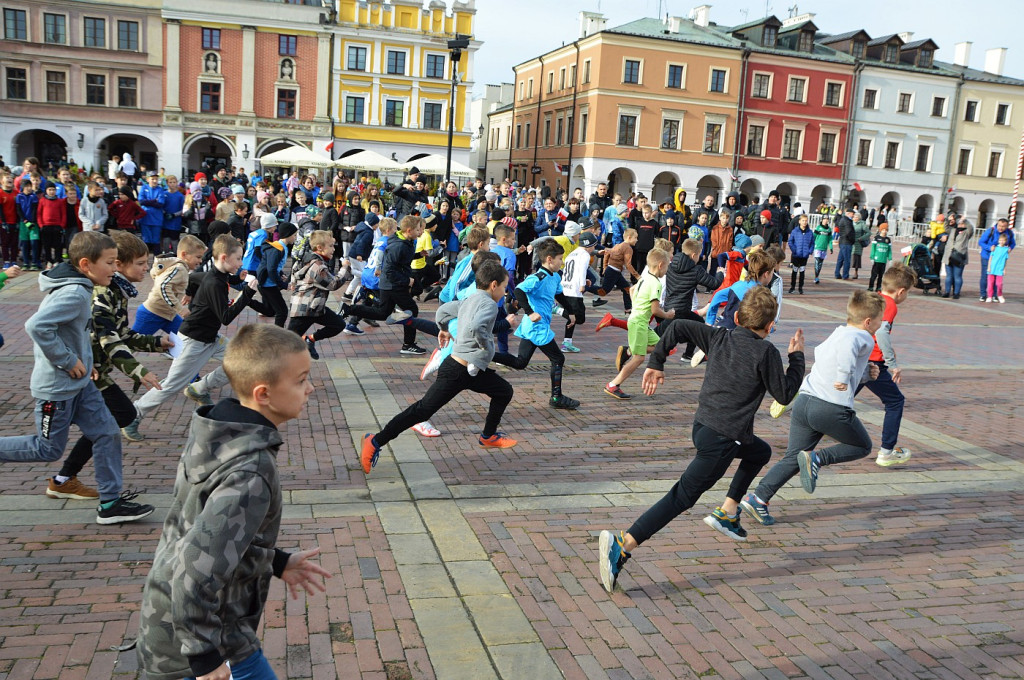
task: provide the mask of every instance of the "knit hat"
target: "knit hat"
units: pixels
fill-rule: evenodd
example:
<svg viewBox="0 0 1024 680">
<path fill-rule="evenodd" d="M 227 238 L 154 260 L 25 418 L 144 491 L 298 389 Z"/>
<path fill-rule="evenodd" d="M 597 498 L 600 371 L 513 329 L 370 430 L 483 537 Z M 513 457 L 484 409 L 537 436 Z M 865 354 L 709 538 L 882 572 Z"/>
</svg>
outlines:
<svg viewBox="0 0 1024 680">
<path fill-rule="evenodd" d="M 202 172 L 197 172 L 194 177 L 194 181 L 198 182 L 201 179 L 208 179 L 206 174 Z"/>
<path fill-rule="evenodd" d="M 314 206 L 307 206 L 305 212 L 308 217 L 313 218 L 319 215 L 321 211 L 318 207 Z"/>
<path fill-rule="evenodd" d="M 213 220 L 208 227 L 208 232 L 211 242 L 219 235 L 230 233 L 230 229 L 226 222 L 219 220 Z"/>
<path fill-rule="evenodd" d="M 582 230 L 581 226 L 577 223 L 573 221 L 567 221 L 565 225 L 564 231 L 564 235 L 570 238 L 580 235 Z"/>
<path fill-rule="evenodd" d="M 262 203 L 264 199 L 268 196 L 268 193 L 265 191 L 260 190 L 259 192 L 258 190 L 256 196 L 257 202 Z"/>
<path fill-rule="evenodd" d="M 626 204 L 625 203 L 621 203 L 616 206 L 616 212 L 620 215 L 621 215 L 627 212 L 628 208 Z"/>
<path fill-rule="evenodd" d="M 413 176 L 419 174 L 420 172 L 419 170 L 416 166 L 412 166 L 409 171 L 409 176 Z"/>
<path fill-rule="evenodd" d="M 504 209 L 500 208 L 495 208 L 491 214 L 491 219 L 499 222 L 505 218 L 506 216 Z"/>
<path fill-rule="evenodd" d="M 280 222 L 278 228 L 278 236 L 279 240 L 287 238 L 297 233 L 297 227 L 290 222 Z"/>
<path fill-rule="evenodd" d="M 231 185 L 230 190 L 232 195 L 239 194 L 245 194 L 246 190 L 240 185 L 236 184 L 235 185 Z"/>
<path fill-rule="evenodd" d="M 230 188 L 226 187 L 221 187 L 217 192 L 217 196 L 219 200 L 225 200 L 231 197 L 232 193 Z"/>
<path fill-rule="evenodd" d="M 699 226 L 694 225 L 689 228 L 687 233 L 687 237 L 699 241 L 703 241 L 704 233 Z"/>
<path fill-rule="evenodd" d="M 511 216 L 507 216 L 500 220 L 501 224 L 514 229 L 517 227 L 517 222 L 515 218 Z"/>
<path fill-rule="evenodd" d="M 763 217 L 768 219 L 771 220 L 773 216 L 771 211 L 769 210 L 762 210 L 760 213 L 760 217 Z"/>
<path fill-rule="evenodd" d="M 596 246 L 598 242 L 598 237 L 594 234 L 590 232 L 583 232 L 580 237 L 579 245 L 584 248 L 589 247 Z"/>
<path fill-rule="evenodd" d="M 276 227 L 278 227 L 278 219 L 274 214 L 269 213 L 263 214 L 260 218 L 260 224 L 261 228 L 268 230 L 272 230 Z"/>
<path fill-rule="evenodd" d="M 335 200 L 333 193 L 329 192 L 325 192 L 318 197 L 322 202 L 326 202 L 328 203 L 333 204 Z"/>
<path fill-rule="evenodd" d="M 118 193 L 125 196 L 130 197 L 134 196 L 132 189 L 128 186 L 124 186 L 119 189 Z"/>
<path fill-rule="evenodd" d="M 198 181 L 194 181 L 189 184 L 189 193 L 201 192 L 202 189 L 200 184 Z"/>
<path fill-rule="evenodd" d="M 378 224 L 380 220 L 379 216 L 375 213 L 370 212 L 365 215 L 364 222 L 372 228 Z"/>
<path fill-rule="evenodd" d="M 741 233 L 736 235 L 734 239 L 734 247 L 741 250 L 745 250 L 751 247 L 751 239 L 746 235 Z"/>
<path fill-rule="evenodd" d="M 750 236 L 751 248 L 759 246 L 764 246 L 765 242 L 764 238 L 759 235 L 755 235 L 751 237 Z"/>
<path fill-rule="evenodd" d="M 772 190 L 768 193 L 769 197 L 775 196 L 773 197 L 779 198 L 780 196 L 779 192 L 776 190 Z"/>
</svg>

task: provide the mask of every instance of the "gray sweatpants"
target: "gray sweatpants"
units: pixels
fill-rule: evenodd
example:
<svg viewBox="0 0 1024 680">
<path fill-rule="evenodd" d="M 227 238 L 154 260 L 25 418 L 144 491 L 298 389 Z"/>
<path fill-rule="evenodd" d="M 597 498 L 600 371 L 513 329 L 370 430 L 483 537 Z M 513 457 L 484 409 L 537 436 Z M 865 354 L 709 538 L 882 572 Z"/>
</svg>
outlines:
<svg viewBox="0 0 1024 680">
<path fill-rule="evenodd" d="M 815 451 L 822 466 L 857 460 L 868 455 L 872 447 L 872 442 L 866 430 L 853 409 L 819 399 L 801 392 L 793 402 L 788 446 L 785 456 L 766 473 L 754 493 L 764 502 L 768 502 L 786 482 L 799 473 L 798 454 L 802 451 L 814 450 L 823 437 L 827 435 L 837 441 L 835 445 Z"/>
<path fill-rule="evenodd" d="M 219 360 L 223 358 L 227 343 L 227 339 L 219 335 L 214 343 L 204 343 L 182 335 L 178 335 L 183 344 L 180 354 L 172 362 L 167 376 L 161 383 L 162 390 L 150 389 L 134 404 L 141 417 L 146 417 L 155 409 L 168 400 L 178 397 L 207 362 L 213 359 Z M 229 383 L 228 378 L 220 365 L 193 385 L 194 389 L 201 394 L 206 394 Z"/>
</svg>

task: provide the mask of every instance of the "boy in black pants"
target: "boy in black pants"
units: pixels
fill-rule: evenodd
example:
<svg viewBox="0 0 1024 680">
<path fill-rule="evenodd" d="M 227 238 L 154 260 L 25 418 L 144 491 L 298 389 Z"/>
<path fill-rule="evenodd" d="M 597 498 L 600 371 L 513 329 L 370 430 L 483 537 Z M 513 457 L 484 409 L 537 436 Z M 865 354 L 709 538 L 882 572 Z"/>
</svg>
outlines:
<svg viewBox="0 0 1024 680">
<path fill-rule="evenodd" d="M 664 365 L 670 350 L 683 341 L 692 341 L 709 356 L 707 378 L 702 385 L 692 431 L 696 454 L 679 480 L 665 496 L 635 521 L 628 531 L 616 535 L 606 530 L 600 533 L 599 568 L 602 584 L 609 593 L 613 591 L 617 576 L 635 548 L 653 536 L 677 516 L 688 509 L 725 474 L 735 458 L 740 461 L 725 502 L 703 521 L 734 540 L 745 540 L 746 534 L 739 523 L 739 503 L 755 478 L 771 456 L 771 446 L 753 434 L 753 421 L 766 390 L 780 401 L 790 402 L 798 392 L 804 374 L 803 333 L 798 329 L 789 344 L 789 367 L 784 372 L 778 351 L 766 340 L 774 325 L 777 303 L 769 288 L 755 287 L 744 297 L 735 315 L 736 329 L 727 330 L 688 320 L 675 320 L 668 326 L 652 354 L 643 378 L 644 393 L 651 397 L 664 381 Z"/>
<path fill-rule="evenodd" d="M 703 323 L 704 319 L 692 311 L 693 296 L 698 286 L 702 286 L 709 292 L 716 290 L 722 283 L 724 272 L 714 275 L 698 264 L 704 243 L 695 239 L 685 239 L 680 250 L 673 258 L 666 275 L 665 311 L 674 310 L 676 320 L 690 320 Z M 687 362 L 691 360 L 693 355 L 693 342 L 687 342 L 682 359 Z M 657 330 L 660 336 L 672 321 L 660 322 Z"/>
<path fill-rule="evenodd" d="M 488 365 L 494 357 L 493 329 L 498 313 L 498 301 L 505 296 L 508 274 L 500 261 L 489 260 L 481 263 L 475 272 L 476 290 L 463 300 L 452 301 L 437 308 L 437 319 L 442 328 L 438 336 L 441 343 L 454 342 L 451 355 L 442 362 L 436 379 L 423 398 L 392 419 L 378 434 L 364 434 L 361 450 L 361 465 L 367 475 L 376 464 L 381 448 L 414 425 L 427 420 L 466 388 L 491 398 L 487 419 L 478 440 L 482 447 L 508 448 L 516 445 L 517 441 L 496 430 L 500 420 L 513 395 L 513 387 Z M 447 325 L 458 316 L 458 321 L 455 340 L 447 333 Z"/>
</svg>

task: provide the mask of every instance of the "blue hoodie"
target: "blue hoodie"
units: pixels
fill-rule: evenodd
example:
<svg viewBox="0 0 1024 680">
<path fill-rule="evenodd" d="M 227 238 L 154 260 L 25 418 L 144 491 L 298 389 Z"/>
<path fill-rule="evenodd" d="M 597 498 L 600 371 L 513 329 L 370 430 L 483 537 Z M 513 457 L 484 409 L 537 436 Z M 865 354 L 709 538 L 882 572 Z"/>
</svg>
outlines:
<svg viewBox="0 0 1024 680">
<path fill-rule="evenodd" d="M 34 364 L 30 381 L 30 390 L 33 398 L 49 401 L 64 401 L 74 397 L 91 381 L 92 353 L 90 331 L 92 316 L 93 282 L 65 261 L 38 276 L 39 288 L 46 293 L 37 311 L 26 323 L 26 332 L 33 341 Z M 67 373 L 79 360 L 86 369 L 82 378 L 74 379 Z"/>
<path fill-rule="evenodd" d="M 368 260 L 371 251 L 373 247 L 374 227 L 365 220 L 358 223 L 354 229 L 354 238 L 350 247 L 349 253 L 349 257 L 353 259 L 361 257 L 364 262 Z"/>
</svg>

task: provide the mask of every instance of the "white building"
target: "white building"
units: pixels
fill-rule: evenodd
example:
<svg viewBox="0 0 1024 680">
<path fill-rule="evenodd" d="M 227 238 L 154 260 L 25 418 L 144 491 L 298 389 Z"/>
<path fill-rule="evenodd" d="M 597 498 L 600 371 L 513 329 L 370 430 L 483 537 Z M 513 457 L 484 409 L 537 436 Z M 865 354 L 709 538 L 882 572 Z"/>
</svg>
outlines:
<svg viewBox="0 0 1024 680">
<path fill-rule="evenodd" d="M 488 152 L 496 141 L 491 138 L 488 120 L 490 114 L 499 108 L 512 103 L 514 87 L 513 83 L 504 83 L 499 85 L 489 84 L 485 86 L 484 96 L 473 99 L 470 105 L 470 128 L 474 131 L 473 140 L 470 151 L 470 166 L 478 170 L 478 177 L 488 177 L 486 166 Z"/>
</svg>

